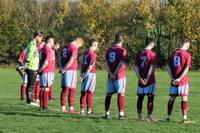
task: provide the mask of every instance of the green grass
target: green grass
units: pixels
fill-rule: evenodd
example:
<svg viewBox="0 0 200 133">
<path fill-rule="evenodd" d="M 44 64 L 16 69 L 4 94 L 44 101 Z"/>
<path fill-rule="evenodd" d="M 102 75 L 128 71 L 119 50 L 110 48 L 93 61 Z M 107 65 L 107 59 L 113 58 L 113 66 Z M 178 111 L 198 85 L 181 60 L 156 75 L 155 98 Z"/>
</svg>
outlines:
<svg viewBox="0 0 200 133">
<path fill-rule="evenodd" d="M 189 108 L 189 118 L 196 123 L 193 124 L 185 125 L 181 123 L 181 119 L 180 98 L 177 98 L 173 112 L 173 117 L 172 122 L 169 123 L 164 121 L 166 117 L 166 106 L 168 101 L 168 97 L 169 79 L 167 74 L 164 70 L 156 73 L 157 83 L 157 90 L 155 98 L 154 116 L 160 120 L 156 123 L 138 122 L 136 120 L 137 116 L 136 109 L 136 77 L 133 71 L 127 71 L 127 84 L 125 102 L 125 112 L 129 119 L 121 121 L 117 119 L 118 112 L 117 105 L 116 96 L 117 95 L 113 96 L 112 103 L 110 111 L 112 119 L 108 120 L 104 120 L 102 117 L 104 113 L 104 100 L 106 92 L 106 82 L 107 76 L 105 72 L 101 71 L 97 72 L 97 83 L 94 95 L 93 104 L 93 111 L 95 114 L 95 116 L 87 117 L 81 117 L 80 115 L 76 115 L 64 114 L 54 110 L 60 110 L 60 102 L 59 97 L 61 89 L 60 88 L 60 76 L 57 72 L 54 84 L 54 95 L 55 99 L 54 101 L 50 101 L 49 105 L 51 109 L 48 113 L 40 113 L 37 108 L 27 106 L 24 101 L 20 101 L 20 77 L 15 70 L 9 69 L 0 69 L 0 132 L 8 133 L 11 132 L 27 133 L 28 132 L 67 132 L 76 133 L 81 132 L 85 133 L 104 132 L 139 132 L 143 133 L 150 132 L 160 132 L 164 133 L 175 132 L 179 133 L 192 132 L 200 132 L 200 102 L 199 104 L 200 89 L 199 88 L 200 84 L 199 80 L 200 76 L 200 72 L 190 72 L 190 85 Z M 80 87 L 80 83 L 78 83 L 77 88 L 75 99 L 75 106 L 76 110 L 79 110 Z M 147 117 L 146 116 L 146 98 L 143 106 L 143 116 Z"/>
</svg>

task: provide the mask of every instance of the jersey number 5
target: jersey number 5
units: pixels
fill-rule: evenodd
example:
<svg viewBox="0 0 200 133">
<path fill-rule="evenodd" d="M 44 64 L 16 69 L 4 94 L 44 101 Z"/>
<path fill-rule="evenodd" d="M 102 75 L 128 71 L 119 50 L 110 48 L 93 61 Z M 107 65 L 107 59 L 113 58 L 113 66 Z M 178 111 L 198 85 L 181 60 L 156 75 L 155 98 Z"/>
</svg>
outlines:
<svg viewBox="0 0 200 133">
<path fill-rule="evenodd" d="M 175 67 L 179 67 L 180 65 L 180 56 L 175 56 L 173 60 L 174 65 Z"/>
<path fill-rule="evenodd" d="M 114 62 L 116 58 L 116 53 L 115 52 L 111 52 L 110 54 L 109 52 L 109 60 L 110 62 Z"/>
</svg>

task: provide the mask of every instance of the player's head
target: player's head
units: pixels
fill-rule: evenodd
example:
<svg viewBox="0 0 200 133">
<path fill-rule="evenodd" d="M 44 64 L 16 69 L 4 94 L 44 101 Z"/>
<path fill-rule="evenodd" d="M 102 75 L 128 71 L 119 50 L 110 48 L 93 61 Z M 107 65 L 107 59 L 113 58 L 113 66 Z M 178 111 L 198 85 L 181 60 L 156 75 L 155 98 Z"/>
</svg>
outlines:
<svg viewBox="0 0 200 133">
<path fill-rule="evenodd" d="M 54 39 L 53 36 L 50 35 L 46 37 L 45 40 L 46 45 L 50 46 L 48 47 L 53 47 L 54 43 Z"/>
<path fill-rule="evenodd" d="M 190 42 L 189 39 L 184 39 L 186 38 L 182 39 L 181 44 L 180 42 L 180 47 L 185 50 L 188 50 L 190 46 Z"/>
<path fill-rule="evenodd" d="M 84 41 L 82 37 L 76 37 L 73 42 L 75 42 L 75 43 L 78 48 L 83 46 L 84 45 Z"/>
<path fill-rule="evenodd" d="M 153 39 L 154 38 L 146 38 L 145 41 L 145 45 L 146 47 L 150 47 L 151 49 L 156 45 Z"/>
<path fill-rule="evenodd" d="M 56 42 L 55 42 L 53 47 L 56 51 L 57 50 L 60 48 L 60 44 Z"/>
<path fill-rule="evenodd" d="M 115 46 L 117 44 L 122 45 L 123 41 L 124 41 L 123 36 L 123 34 L 121 33 L 116 33 L 115 38 L 115 42 L 114 40 Z"/>
<path fill-rule="evenodd" d="M 89 41 L 90 49 L 91 47 L 94 52 L 97 48 L 98 46 L 98 41 L 95 39 L 90 39 Z"/>
<path fill-rule="evenodd" d="M 37 32 L 34 32 L 33 38 L 36 39 L 36 43 L 41 43 L 43 38 L 43 33 L 41 32 L 35 31 Z"/>
</svg>

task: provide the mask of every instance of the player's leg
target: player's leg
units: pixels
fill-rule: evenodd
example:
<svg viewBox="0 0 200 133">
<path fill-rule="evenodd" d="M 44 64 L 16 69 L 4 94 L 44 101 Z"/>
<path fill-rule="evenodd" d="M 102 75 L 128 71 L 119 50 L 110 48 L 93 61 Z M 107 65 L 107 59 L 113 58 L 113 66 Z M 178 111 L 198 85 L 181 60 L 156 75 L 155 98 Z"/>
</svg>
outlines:
<svg viewBox="0 0 200 133">
<path fill-rule="evenodd" d="M 28 81 L 27 85 L 26 92 L 27 103 L 30 104 L 32 101 L 32 91 L 34 87 L 34 83 L 36 78 L 36 74 L 35 71 L 28 69 L 26 70 L 27 74 L 27 80 L 28 78 L 27 82 Z"/>
<path fill-rule="evenodd" d="M 61 86 L 62 90 L 60 96 L 61 110 L 61 112 L 66 112 L 66 96 L 69 90 L 67 87 L 67 81 L 68 83 L 67 78 L 67 72 L 66 72 L 62 74 L 61 77 Z"/>
<path fill-rule="evenodd" d="M 158 121 L 153 117 L 152 112 L 153 114 L 154 102 L 154 97 L 156 89 L 156 85 L 154 84 L 151 85 L 147 87 L 145 87 L 145 95 L 146 93 L 148 97 L 147 106 L 147 110 L 148 112 L 147 117 L 148 117 L 147 121 L 149 122 L 153 122 Z"/>
<path fill-rule="evenodd" d="M 76 71 L 72 70 L 74 71 L 70 71 L 69 70 L 68 75 L 70 75 L 70 78 L 68 78 L 69 80 L 68 79 L 69 83 L 68 81 L 69 84 L 67 86 L 69 87 L 68 102 L 69 107 L 69 111 L 73 113 L 74 111 L 74 97 L 76 90 L 77 76 L 77 75 Z"/>
<path fill-rule="evenodd" d="M 176 97 L 177 96 L 170 96 L 168 103 L 167 110 L 167 121 L 170 121 L 171 119 L 173 108 Z"/>
<path fill-rule="evenodd" d="M 21 89 L 20 93 L 21 91 L 20 95 L 21 93 L 21 100 L 24 100 L 25 96 L 24 95 L 26 90 L 27 82 L 27 74 L 23 74 L 25 75 L 22 75 L 22 80 Z"/>
<path fill-rule="evenodd" d="M 74 88 L 70 89 L 72 88 L 69 89 L 68 99 L 69 111 L 72 111 L 73 113 L 74 109 L 74 101 L 75 89 Z"/>
<path fill-rule="evenodd" d="M 86 90 L 87 94 L 87 114 L 91 114 L 92 112 L 92 107 L 93 93 L 95 88 L 96 82 L 96 74 L 94 73 L 90 73 L 88 76 L 88 80 L 86 88 L 87 88 L 87 92 Z"/>
<path fill-rule="evenodd" d="M 114 84 L 116 89 L 116 91 L 118 94 L 118 100 L 117 101 L 119 113 L 119 118 L 122 119 L 123 119 L 125 115 L 124 112 L 124 102 L 125 92 L 126 82 L 126 78 L 124 77 L 120 79 L 119 79 L 113 83 L 116 83 Z"/>
<path fill-rule="evenodd" d="M 180 95 L 182 99 L 181 98 L 182 102 L 181 100 L 181 106 L 182 112 L 183 122 L 187 122 L 188 120 L 187 116 L 188 108 L 188 97 L 189 87 L 187 83 L 186 85 L 180 86 L 179 89 Z"/>
<path fill-rule="evenodd" d="M 86 98 L 87 94 L 84 90 L 82 93 L 81 91 L 80 104 L 80 113 L 83 114 L 86 112 L 84 110 Z"/>
<path fill-rule="evenodd" d="M 142 119 L 142 112 L 143 100 L 145 96 L 144 94 L 138 94 L 137 104 L 137 108 L 138 120 L 141 121 Z"/>
<path fill-rule="evenodd" d="M 49 88 L 49 100 L 53 100 L 53 84 L 55 73 L 53 72 L 51 72 L 51 76 L 52 84 Z"/>
<path fill-rule="evenodd" d="M 65 112 L 66 110 L 66 96 L 69 90 L 67 87 L 62 87 L 61 96 L 60 95 L 61 105 L 61 112 Z"/>
<path fill-rule="evenodd" d="M 137 92 L 137 97 L 138 95 L 137 104 L 137 108 L 138 120 L 141 121 L 142 119 L 142 114 L 143 100 L 145 96 L 144 88 L 143 88 L 139 86 L 138 85 Z"/>
<path fill-rule="evenodd" d="M 112 95 L 115 91 L 114 81 L 112 80 L 107 80 L 107 93 L 105 99 L 105 119 L 109 119 L 110 117 L 110 112 L 109 112 L 111 100 Z"/>
<path fill-rule="evenodd" d="M 36 101 L 39 101 L 39 97 L 40 89 L 40 83 L 38 79 L 36 86 L 36 92 L 34 93 L 36 93 L 35 97 Z"/>
<path fill-rule="evenodd" d="M 178 97 L 178 87 L 172 86 L 170 86 L 169 93 L 169 97 L 170 95 L 167 108 L 167 119 L 165 120 L 170 121 L 171 119 L 172 113 L 174 104 L 176 97 L 177 95 Z"/>
</svg>

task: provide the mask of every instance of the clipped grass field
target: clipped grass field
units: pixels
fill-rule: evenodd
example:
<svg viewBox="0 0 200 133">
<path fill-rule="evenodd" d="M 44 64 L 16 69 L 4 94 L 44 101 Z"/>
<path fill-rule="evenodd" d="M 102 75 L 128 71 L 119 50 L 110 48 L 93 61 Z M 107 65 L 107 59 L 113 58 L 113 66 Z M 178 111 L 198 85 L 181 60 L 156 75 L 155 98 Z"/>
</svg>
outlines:
<svg viewBox="0 0 200 133">
<path fill-rule="evenodd" d="M 189 119 L 193 121 L 193 124 L 181 124 L 181 117 L 180 98 L 177 98 L 174 107 L 172 120 L 170 123 L 165 121 L 168 98 L 169 78 L 166 71 L 160 71 L 156 73 L 157 85 L 157 89 L 155 99 L 154 110 L 153 114 L 159 121 L 155 123 L 149 123 L 145 121 L 141 122 L 136 121 L 137 116 L 136 109 L 136 77 L 133 71 L 127 71 L 127 84 L 125 102 L 125 113 L 128 117 L 128 120 L 118 120 L 117 98 L 116 95 L 113 96 L 110 111 L 112 119 L 108 120 L 104 120 L 102 117 L 104 114 L 104 100 L 106 92 L 106 83 L 107 75 L 105 71 L 97 71 L 97 82 L 93 102 L 93 109 L 94 115 L 89 117 L 85 116 L 66 114 L 61 113 L 55 110 L 60 110 L 60 99 L 59 101 L 60 93 L 60 76 L 57 72 L 54 84 L 54 96 L 55 100 L 49 102 L 50 111 L 46 113 L 40 113 L 36 107 L 31 107 L 26 105 L 25 101 L 20 101 L 20 87 L 21 79 L 17 72 L 13 69 L 5 69 L 1 68 L 0 71 L 0 132 L 6 133 L 15 132 L 23 133 L 40 132 L 46 133 L 47 132 L 85 133 L 116 132 L 130 132 L 147 133 L 151 132 L 174 133 L 185 133 L 187 132 L 194 133 L 200 132 L 200 80 L 200 72 L 190 72 L 190 81 L 189 110 Z M 79 111 L 80 86 L 80 82 L 78 82 L 75 100 L 75 109 Z M 143 117 L 146 118 L 146 98 L 143 105 Z"/>
</svg>

